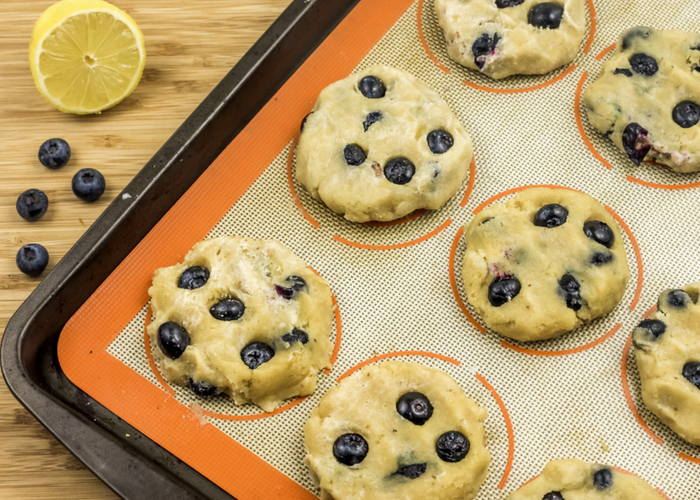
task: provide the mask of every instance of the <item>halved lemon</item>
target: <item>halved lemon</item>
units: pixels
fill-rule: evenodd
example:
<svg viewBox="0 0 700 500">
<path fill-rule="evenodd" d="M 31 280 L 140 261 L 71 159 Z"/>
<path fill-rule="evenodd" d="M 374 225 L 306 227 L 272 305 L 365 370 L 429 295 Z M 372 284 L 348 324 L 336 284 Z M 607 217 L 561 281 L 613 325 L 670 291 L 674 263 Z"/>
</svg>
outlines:
<svg viewBox="0 0 700 500">
<path fill-rule="evenodd" d="M 140 81 L 144 69 L 146 56 L 143 35 L 132 18 L 120 9 L 102 0 L 62 0 L 47 9 L 35 24 L 30 44 L 30 67 L 38 90 L 47 101 L 60 110 L 67 113 L 86 114 L 98 113 L 119 103 L 132 93 Z"/>
</svg>

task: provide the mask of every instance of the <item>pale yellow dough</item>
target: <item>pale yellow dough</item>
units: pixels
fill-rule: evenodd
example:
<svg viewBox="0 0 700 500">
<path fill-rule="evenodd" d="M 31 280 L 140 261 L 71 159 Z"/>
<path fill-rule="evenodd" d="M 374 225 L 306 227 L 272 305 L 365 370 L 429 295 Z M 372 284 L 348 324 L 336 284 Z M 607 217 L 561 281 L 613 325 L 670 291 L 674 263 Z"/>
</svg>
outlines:
<svg viewBox="0 0 700 500">
<path fill-rule="evenodd" d="M 503 335 L 521 341 L 532 341 L 557 337 L 614 309 L 621 299 L 629 279 L 629 269 L 619 226 L 601 204 L 587 194 L 566 189 L 530 188 L 517 194 L 507 201 L 492 204 L 475 216 L 465 229 L 466 250 L 463 262 L 462 277 L 467 298 L 490 328 Z M 520 282 L 521 291 L 502 305 L 495 307 L 489 301 L 489 287 L 496 277 L 513 276 Z M 535 213 L 548 204 L 558 204 L 568 209 L 568 218 L 563 225 L 551 228 L 534 226 Z M 608 225 L 614 233 L 614 243 L 609 249 L 585 235 L 583 227 L 587 221 L 601 221 Z M 559 282 L 566 273 L 572 275 L 580 285 L 581 308 L 577 311 L 567 306 L 567 301 Z M 603 255 L 607 262 L 596 265 L 592 263 L 593 257 Z"/>
<path fill-rule="evenodd" d="M 528 13 L 532 7 L 543 2 L 539 0 L 526 0 L 519 5 L 499 9 L 494 0 L 435 0 L 435 9 L 439 23 L 444 32 L 449 56 L 456 62 L 471 69 L 479 71 L 495 79 L 499 79 L 518 74 L 530 75 L 547 73 L 574 60 L 586 29 L 585 0 L 560 0 L 556 2 L 565 8 L 560 26 L 555 29 L 542 29 L 528 23 Z M 474 42 L 485 34 L 492 40 L 498 36 L 494 51 L 486 57 L 482 69 L 476 64 L 473 48 Z"/>
<path fill-rule="evenodd" d="M 545 467 L 542 474 L 510 495 L 506 500 L 650 500 L 664 500 L 664 497 L 651 486 L 639 477 L 597 464 L 589 464 L 578 459 L 550 461 Z"/>
<path fill-rule="evenodd" d="M 304 429 L 307 454 L 306 461 L 320 483 L 323 500 L 471 500 L 476 496 L 485 477 L 490 461 L 490 455 L 485 446 L 485 433 L 483 424 L 488 412 L 466 396 L 455 380 L 442 371 L 413 363 L 391 361 L 378 365 L 369 365 L 341 382 L 339 386 L 329 390 L 312 413 Z M 353 466 L 344 465 L 334 458 L 333 447 L 336 438 L 347 433 L 359 433 L 366 439 L 369 450 L 363 461 Z M 432 416 L 422 425 L 416 425 L 399 414 L 396 408 L 397 400 L 407 392 L 419 392 L 426 396 L 434 408 Z M 440 459 L 436 452 L 436 440 L 447 431 L 459 431 L 467 437 L 470 443 L 469 453 L 459 462 L 449 463 Z M 396 475 L 398 467 L 415 463 L 427 463 L 426 471 L 419 477 L 412 479 Z"/>
<path fill-rule="evenodd" d="M 332 210 L 355 222 L 396 220 L 419 209 L 438 209 L 457 193 L 468 175 L 472 154 L 472 141 L 464 127 L 443 99 L 433 90 L 409 73 L 385 66 L 375 66 L 330 85 L 321 92 L 310 115 L 305 119 L 297 150 L 296 178 L 314 198 L 323 202 Z M 415 174 L 408 183 L 400 185 L 388 181 L 384 173 L 386 162 L 399 157 L 408 158 L 415 166 Z M 428 145 L 427 136 L 433 130 L 445 130 L 452 135 L 455 144 L 443 154 L 433 154 Z M 370 75 L 379 78 L 387 88 L 384 97 L 369 99 L 358 90 L 359 80 Z M 344 158 L 344 147 L 358 144 L 367 154 L 366 160 L 358 166 L 350 166 Z M 382 119 L 374 123 L 365 131 L 364 123 L 370 113 L 382 113 Z"/>
<path fill-rule="evenodd" d="M 700 104 L 700 74 L 698 66 L 700 58 L 700 34 L 676 30 L 656 30 L 645 27 L 635 27 L 622 34 L 611 57 L 603 66 L 600 77 L 585 90 L 583 100 L 591 125 L 609 137 L 617 147 L 624 151 L 622 135 L 629 124 L 636 123 L 648 131 L 648 136 L 640 141 L 639 147 L 651 146 L 644 160 L 661 163 L 678 172 L 694 172 L 700 170 L 700 124 L 683 129 L 672 118 L 673 109 L 680 103 L 687 100 Z M 630 59 L 641 52 L 655 59 L 659 71 L 649 77 L 631 70 Z"/>
<path fill-rule="evenodd" d="M 696 445 L 700 445 L 700 389 L 683 376 L 684 366 L 690 362 L 700 363 L 700 282 L 684 286 L 681 291 L 665 290 L 659 298 L 658 309 L 649 319 L 661 321 L 665 326 L 665 331 L 655 338 L 648 327 L 643 326 L 649 322 L 643 321 L 634 333 L 633 339 L 636 359 L 641 379 L 643 400 L 648 409 L 685 440 Z M 684 305 L 679 307 L 677 299 L 669 301 L 669 293 L 673 293 L 674 298 L 682 296 Z"/>
<path fill-rule="evenodd" d="M 274 410 L 283 400 L 296 396 L 311 394 L 315 389 L 318 371 L 328 367 L 332 348 L 329 338 L 332 324 L 332 297 L 327 283 L 312 271 L 308 265 L 278 241 L 235 237 L 220 237 L 198 242 L 186 256 L 183 263 L 157 270 L 149 291 L 154 318 L 148 329 L 154 356 L 165 378 L 174 383 L 186 385 L 192 380 L 215 386 L 229 394 L 237 404 L 252 402 L 267 411 Z M 171 359 L 163 355 L 157 344 L 158 328 L 169 320 L 187 329 L 191 342 L 179 359 Z M 241 360 L 241 350 L 252 342 L 263 342 L 274 349 L 274 356 L 267 362 L 252 370 Z M 241 318 L 234 321 L 221 321 L 210 315 L 210 308 L 223 298 L 234 298 L 243 302 L 245 310 Z M 178 280 L 182 273 L 191 266 L 207 267 L 211 276 L 203 287 L 192 290 L 178 288 Z M 285 279 L 290 276 L 300 276 L 308 285 L 288 300 L 278 294 L 274 285 L 289 286 Z M 308 334 L 308 343 L 286 342 L 281 338 L 295 328 L 301 329 Z"/>
</svg>

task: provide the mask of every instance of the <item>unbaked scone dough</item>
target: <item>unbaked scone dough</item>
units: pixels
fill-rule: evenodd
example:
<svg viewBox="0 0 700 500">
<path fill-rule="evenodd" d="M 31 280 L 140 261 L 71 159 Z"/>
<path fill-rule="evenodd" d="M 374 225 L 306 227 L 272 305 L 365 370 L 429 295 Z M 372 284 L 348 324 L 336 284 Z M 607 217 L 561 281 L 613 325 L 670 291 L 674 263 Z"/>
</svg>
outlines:
<svg viewBox="0 0 700 500">
<path fill-rule="evenodd" d="M 439 24 L 444 31 L 449 57 L 461 65 L 481 72 L 495 79 L 499 79 L 518 74 L 544 74 L 572 61 L 577 53 L 586 29 L 585 0 L 558 0 L 554 2 L 545 2 L 539 0 L 435 0 L 435 8 Z"/>
<path fill-rule="evenodd" d="M 616 470 L 603 465 L 586 463 L 578 459 L 550 461 L 545 467 L 542 474 L 510 495 L 507 500 L 658 500 L 664 500 L 663 496 L 647 483 L 637 476 Z"/>
<path fill-rule="evenodd" d="M 238 404 L 251 402 L 270 412 L 287 398 L 314 392 L 318 371 L 328 367 L 332 348 L 329 338 L 332 324 L 332 297 L 327 283 L 312 271 L 307 264 L 279 242 L 239 237 L 219 237 L 197 243 L 180 264 L 157 270 L 149 291 L 154 318 L 148 328 L 153 354 L 165 378 L 177 384 L 188 385 L 198 395 L 207 396 L 226 391 Z"/>
<path fill-rule="evenodd" d="M 641 380 L 643 400 L 649 410 L 685 440 L 696 445 L 700 445 L 700 303 L 698 299 L 700 295 L 700 283 L 686 285 L 683 289 L 665 290 L 661 295 L 658 302 L 658 309 L 649 319 L 643 320 L 634 332 L 633 343 Z"/>
<path fill-rule="evenodd" d="M 304 120 L 297 150 L 296 178 L 312 196 L 349 220 L 357 222 L 394 220 L 419 209 L 438 209 L 459 190 L 467 176 L 472 156 L 471 140 L 464 127 L 443 99 L 433 90 L 410 74 L 390 67 L 374 66 L 330 85 L 321 92 L 310 115 Z"/>
<path fill-rule="evenodd" d="M 629 278 L 629 269 L 618 224 L 600 203 L 587 194 L 567 189 L 529 188 L 517 194 L 507 201 L 492 204 L 481 212 L 466 226 L 465 235 L 466 246 L 462 274 L 466 295 L 488 326 L 500 334 L 522 341 L 542 340 L 558 336 L 611 311 L 622 298 Z"/>
<path fill-rule="evenodd" d="M 476 495 L 485 477 L 491 457 L 485 446 L 485 433 L 483 424 L 488 412 L 466 396 L 455 380 L 442 371 L 413 363 L 390 361 L 379 365 L 370 365 L 342 381 L 340 385 L 328 391 L 313 411 L 305 427 L 306 462 L 320 483 L 323 500 L 472 500 Z"/>
<path fill-rule="evenodd" d="M 612 57 L 604 64 L 600 77 L 585 90 L 583 100 L 591 125 L 606 135 L 637 165 L 642 161 L 654 161 L 668 166 L 677 172 L 692 172 L 700 170 L 700 40 L 700 34 L 676 30 L 656 30 L 645 27 L 635 27 L 622 34 Z"/>
</svg>

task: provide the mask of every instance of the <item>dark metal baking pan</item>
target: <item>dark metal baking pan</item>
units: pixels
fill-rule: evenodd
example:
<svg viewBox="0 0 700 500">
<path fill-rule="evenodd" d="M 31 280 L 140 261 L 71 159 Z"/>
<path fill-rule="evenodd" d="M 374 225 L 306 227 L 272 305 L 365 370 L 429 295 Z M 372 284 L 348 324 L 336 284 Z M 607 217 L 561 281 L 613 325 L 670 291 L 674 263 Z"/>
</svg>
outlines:
<svg viewBox="0 0 700 500">
<path fill-rule="evenodd" d="M 125 189 L 132 197 L 126 200 L 119 195 L 11 318 L 0 345 L 0 363 L 5 380 L 13 395 L 69 450 L 114 491 L 124 499 L 159 499 L 232 498 L 227 493 L 95 401 L 68 380 L 59 366 L 56 349 L 59 335 L 67 321 L 276 92 L 356 4 L 359 0 L 295 0 L 146 165 Z"/>
</svg>

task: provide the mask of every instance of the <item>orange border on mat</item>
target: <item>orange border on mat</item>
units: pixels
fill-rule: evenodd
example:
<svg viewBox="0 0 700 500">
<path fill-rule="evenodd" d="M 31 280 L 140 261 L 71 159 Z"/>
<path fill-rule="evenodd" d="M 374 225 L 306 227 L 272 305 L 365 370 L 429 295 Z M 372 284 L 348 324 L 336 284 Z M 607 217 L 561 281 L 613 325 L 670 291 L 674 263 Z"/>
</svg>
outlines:
<svg viewBox="0 0 700 500">
<path fill-rule="evenodd" d="M 66 324 L 58 340 L 58 356 L 63 369 L 70 380 L 114 413 L 229 493 L 241 500 L 257 499 L 314 500 L 315 495 L 214 426 L 203 422 L 192 410 L 109 354 L 106 349 L 148 301 L 148 286 L 155 269 L 180 262 L 195 243 L 204 238 L 269 165 L 298 136 L 298 125 L 324 87 L 347 76 L 408 9 L 413 0 L 396 0 L 378 3 L 372 0 L 361 0 L 356 6 L 219 156 Z M 241 421 L 236 425 L 252 425 Z"/>
<path fill-rule="evenodd" d="M 617 323 L 613 328 L 604 335 L 593 341 L 585 345 L 570 349 L 557 351 L 551 351 L 535 350 L 516 346 L 505 341 L 501 341 L 501 346 L 517 352 L 531 355 L 549 357 L 561 356 L 579 353 L 590 349 L 604 342 L 616 334 L 622 326 L 622 323 Z"/>
</svg>

